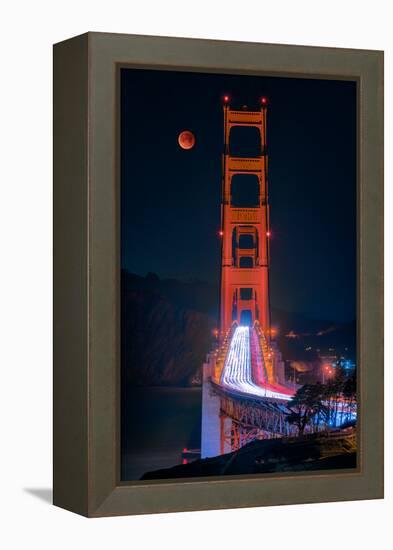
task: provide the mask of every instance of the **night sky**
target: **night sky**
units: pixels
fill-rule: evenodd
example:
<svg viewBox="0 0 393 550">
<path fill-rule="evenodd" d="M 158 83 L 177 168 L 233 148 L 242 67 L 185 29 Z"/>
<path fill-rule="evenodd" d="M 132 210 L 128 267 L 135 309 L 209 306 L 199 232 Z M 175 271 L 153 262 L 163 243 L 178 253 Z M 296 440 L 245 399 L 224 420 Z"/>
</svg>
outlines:
<svg viewBox="0 0 393 550">
<path fill-rule="evenodd" d="M 269 98 L 268 122 L 269 186 L 271 233 L 271 304 L 273 308 L 305 314 L 313 318 L 345 323 L 356 317 L 356 84 L 352 82 L 123 69 L 121 79 L 121 258 L 122 268 L 141 275 L 155 271 L 161 278 L 196 279 L 218 284 L 220 269 L 220 240 L 218 236 L 220 225 L 221 163 L 223 145 L 222 96 L 230 95 L 232 107 L 258 107 L 261 95 Z M 195 134 L 196 144 L 192 150 L 181 150 L 177 141 L 179 133 L 187 128 Z"/>
</svg>

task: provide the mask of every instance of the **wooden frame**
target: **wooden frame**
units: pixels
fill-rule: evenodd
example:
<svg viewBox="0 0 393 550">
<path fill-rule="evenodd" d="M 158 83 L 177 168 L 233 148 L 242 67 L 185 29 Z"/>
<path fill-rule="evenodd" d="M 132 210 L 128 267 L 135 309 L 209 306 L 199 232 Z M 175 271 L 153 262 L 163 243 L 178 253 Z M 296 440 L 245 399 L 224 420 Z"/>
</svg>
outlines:
<svg viewBox="0 0 393 550">
<path fill-rule="evenodd" d="M 382 498 L 383 494 L 383 53 L 375 51 L 273 45 L 95 33 L 89 33 L 54 45 L 54 504 L 90 517 L 343 500 Z M 119 226 L 118 214 L 117 79 L 120 65 L 209 72 L 345 79 L 358 81 L 358 346 L 360 393 L 360 466 L 357 471 L 273 476 L 248 476 L 120 483 L 118 410 L 119 404 Z"/>
</svg>

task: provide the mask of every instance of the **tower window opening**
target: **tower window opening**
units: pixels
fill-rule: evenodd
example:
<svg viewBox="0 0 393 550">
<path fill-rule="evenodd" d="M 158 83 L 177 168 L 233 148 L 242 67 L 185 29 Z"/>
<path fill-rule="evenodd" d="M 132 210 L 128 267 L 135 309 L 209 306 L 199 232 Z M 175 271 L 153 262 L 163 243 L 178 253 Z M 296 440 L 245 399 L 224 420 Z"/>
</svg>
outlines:
<svg viewBox="0 0 393 550">
<path fill-rule="evenodd" d="M 254 126 L 235 126 L 231 128 L 229 138 L 229 151 L 231 156 L 240 157 L 257 157 L 261 155 L 261 135 L 259 129 Z"/>
<path fill-rule="evenodd" d="M 253 258 L 252 256 L 241 256 L 239 260 L 239 267 L 242 268 L 252 268 L 254 267 L 254 263 Z"/>
<path fill-rule="evenodd" d="M 252 314 L 251 310 L 242 310 L 240 314 L 240 325 L 243 326 L 251 326 L 252 324 Z"/>
<path fill-rule="evenodd" d="M 251 288 L 240 288 L 240 299 L 243 300 L 250 300 L 252 299 L 253 289 Z"/>
<path fill-rule="evenodd" d="M 235 174 L 231 179 L 231 206 L 236 207 L 240 207 L 251 208 L 259 206 L 259 194 L 260 188 L 258 176 L 255 174 Z"/>
<path fill-rule="evenodd" d="M 251 249 L 255 248 L 255 244 L 253 235 L 249 234 L 241 234 L 239 237 L 239 248 L 242 249 Z"/>
</svg>

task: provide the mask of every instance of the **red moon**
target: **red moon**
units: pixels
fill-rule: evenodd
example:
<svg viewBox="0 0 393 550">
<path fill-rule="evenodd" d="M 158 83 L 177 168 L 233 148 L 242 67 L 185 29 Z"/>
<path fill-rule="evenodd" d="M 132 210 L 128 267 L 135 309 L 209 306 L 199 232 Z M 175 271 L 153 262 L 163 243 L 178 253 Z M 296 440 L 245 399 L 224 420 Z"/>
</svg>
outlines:
<svg viewBox="0 0 393 550">
<path fill-rule="evenodd" d="M 191 149 L 194 147 L 195 143 L 195 137 L 193 133 L 191 131 L 185 130 L 180 133 L 178 138 L 178 142 L 181 148 L 186 150 Z"/>
</svg>

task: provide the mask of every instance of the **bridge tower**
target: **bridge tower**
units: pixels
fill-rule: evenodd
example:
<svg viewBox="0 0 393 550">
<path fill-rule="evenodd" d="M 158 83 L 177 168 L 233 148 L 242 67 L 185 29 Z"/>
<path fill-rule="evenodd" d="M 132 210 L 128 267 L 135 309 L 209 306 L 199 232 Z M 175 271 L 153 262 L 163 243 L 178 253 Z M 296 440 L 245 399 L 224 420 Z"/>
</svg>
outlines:
<svg viewBox="0 0 393 550">
<path fill-rule="evenodd" d="M 231 109 L 229 102 L 229 98 L 225 96 L 223 105 L 224 125 L 224 150 L 222 160 L 221 236 L 222 240 L 221 267 L 220 324 L 221 334 L 225 334 L 235 320 L 240 324 L 251 324 L 257 320 L 268 339 L 270 335 L 269 275 L 269 239 L 270 235 L 269 222 L 268 187 L 267 175 L 268 169 L 268 162 L 266 146 L 267 99 L 262 97 L 259 110 L 249 110 L 246 106 L 242 109 Z M 257 149 L 254 156 L 241 156 L 243 152 L 235 151 L 232 146 L 233 132 L 239 132 L 238 127 L 243 127 L 242 131 L 255 133 L 252 137 L 257 140 Z M 233 188 L 235 184 L 239 187 L 244 185 L 254 191 L 254 198 L 248 203 L 237 204 Z"/>
</svg>

